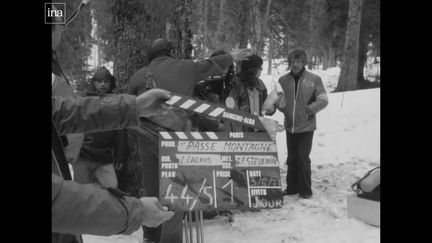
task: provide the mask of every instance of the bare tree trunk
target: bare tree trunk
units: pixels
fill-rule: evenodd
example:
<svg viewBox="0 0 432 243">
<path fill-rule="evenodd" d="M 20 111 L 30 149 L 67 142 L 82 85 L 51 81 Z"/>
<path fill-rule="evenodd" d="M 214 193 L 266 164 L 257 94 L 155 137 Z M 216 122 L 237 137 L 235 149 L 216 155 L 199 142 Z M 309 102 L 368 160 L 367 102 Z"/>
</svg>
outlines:
<svg viewBox="0 0 432 243">
<path fill-rule="evenodd" d="M 357 78 L 358 82 L 359 85 L 363 85 L 366 81 L 364 77 L 364 67 L 367 61 L 368 43 L 368 38 L 364 25 L 361 25 L 360 29 L 359 40 L 359 46 L 358 67 L 358 74 Z M 363 10 L 361 15 L 363 20 L 365 15 Z M 367 5 L 367 2 L 365 2 L 364 5 Z"/>
<path fill-rule="evenodd" d="M 327 70 L 329 66 L 329 50 L 325 49 L 323 55 L 323 70 Z"/>
<path fill-rule="evenodd" d="M 267 74 L 270 75 L 272 74 L 273 56 L 273 47 L 274 43 L 272 42 L 274 42 L 272 37 L 270 34 L 269 38 L 269 42 L 268 55 L 268 69 Z"/>
<path fill-rule="evenodd" d="M 267 35 L 268 27 L 268 20 L 269 18 L 272 1 L 273 0 L 268 0 L 267 3 L 265 12 L 262 23 L 261 34 L 259 42 L 258 51 L 259 55 L 262 55 L 263 50 L 265 45 L 264 42 L 264 40 L 265 36 L 269 36 Z"/>
<path fill-rule="evenodd" d="M 228 21 L 227 10 L 226 12 L 227 4 L 227 0 L 220 0 L 219 5 L 219 18 L 217 28 L 216 36 L 217 42 L 216 43 L 217 48 L 229 49 L 230 47 L 229 43 L 228 42 L 227 34 L 225 29 L 226 27 L 226 22 Z"/>
<path fill-rule="evenodd" d="M 239 21 L 240 30 L 239 37 L 239 48 L 246 48 L 247 46 L 250 33 L 250 31 L 248 27 L 250 26 L 249 21 L 250 5 L 250 1 L 248 0 L 243 0 L 240 2 L 241 6 Z"/>
<path fill-rule="evenodd" d="M 260 56 L 262 55 L 265 43 L 264 42 L 264 37 L 266 36 L 267 32 L 267 23 L 270 13 L 271 6 L 272 2 L 272 0 L 268 0 L 266 6 L 266 8 L 264 14 L 262 12 L 260 6 L 261 8 L 262 1 L 260 0 L 254 0 L 253 3 L 253 10 L 255 17 L 255 44 L 254 48 L 256 53 Z"/>
<path fill-rule="evenodd" d="M 311 1 L 311 10 L 309 24 L 309 54 L 312 58 L 312 56 L 317 56 L 319 53 L 322 45 L 322 41 L 319 34 L 322 27 L 321 27 L 323 19 L 324 9 L 325 11 L 326 0 L 313 0 L 315 1 Z"/>
<path fill-rule="evenodd" d="M 255 19 L 254 26 L 255 34 L 254 32 L 255 38 L 255 40 L 252 46 L 256 53 L 260 53 L 261 39 L 262 33 L 262 24 L 263 20 L 260 8 L 261 2 L 261 0 L 254 0 L 252 1 L 253 7 L 253 11 Z"/>
<path fill-rule="evenodd" d="M 330 47 L 329 54 L 329 62 L 328 66 L 329 68 L 334 67 L 336 67 L 337 63 L 336 60 L 335 49 L 332 47 Z"/>
<path fill-rule="evenodd" d="M 192 59 L 192 52 L 193 48 L 192 43 L 192 32 L 190 27 L 191 25 L 191 21 L 192 9 L 191 0 L 183 0 L 182 3 L 183 4 L 182 21 L 181 30 L 182 40 L 181 44 L 182 56 L 183 59 Z"/>
<path fill-rule="evenodd" d="M 97 39 L 97 45 L 96 43 L 97 53 L 97 67 L 100 67 L 102 64 L 102 56 L 101 45 L 102 47 L 100 39 Z"/>
<path fill-rule="evenodd" d="M 358 71 L 357 80 L 359 84 L 363 84 L 366 81 L 364 75 L 364 67 L 367 61 L 367 50 L 368 52 L 367 43 L 368 45 L 367 40 L 366 38 L 362 38 L 360 37 L 359 49 L 358 62 Z"/>
<path fill-rule="evenodd" d="M 202 0 L 203 7 L 202 10 L 202 15 L 201 15 L 203 19 L 202 20 L 201 27 L 204 43 L 203 43 L 206 50 L 204 54 L 206 55 L 208 54 L 207 51 L 209 45 L 209 41 L 208 34 L 209 34 L 208 29 L 208 25 L 209 19 L 208 21 L 209 8 L 209 4 L 208 0 Z"/>
<path fill-rule="evenodd" d="M 349 0 L 349 9 L 347 27 L 343 59 L 342 60 L 341 70 L 336 91 L 340 91 L 353 90 L 357 88 L 358 68 L 359 44 L 359 40 L 361 21 L 361 16 L 363 0 Z"/>
</svg>

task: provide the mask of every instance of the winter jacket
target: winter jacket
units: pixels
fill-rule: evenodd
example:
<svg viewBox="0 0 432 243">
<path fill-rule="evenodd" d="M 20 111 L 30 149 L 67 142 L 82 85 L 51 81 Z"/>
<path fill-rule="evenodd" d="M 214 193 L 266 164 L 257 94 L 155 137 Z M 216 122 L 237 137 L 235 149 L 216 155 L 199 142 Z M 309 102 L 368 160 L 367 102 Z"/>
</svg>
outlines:
<svg viewBox="0 0 432 243">
<path fill-rule="evenodd" d="M 253 92 L 255 88 L 258 93 L 259 97 L 259 113 L 254 115 L 260 115 L 261 113 L 261 109 L 264 102 L 267 97 L 267 90 L 262 80 L 258 79 L 260 78 L 253 77 L 254 81 L 256 85 L 248 87 L 246 84 L 240 81 L 238 85 L 236 85 L 234 90 L 235 94 L 238 98 L 238 109 L 245 112 L 250 113 L 251 113 L 251 101 L 249 97 L 249 92 Z"/>
<path fill-rule="evenodd" d="M 65 242 L 69 239 L 66 234 L 92 234 L 97 235 L 130 234 L 139 229 L 142 225 L 144 208 L 139 199 L 125 196 L 115 189 L 103 189 L 92 184 L 85 185 L 70 181 L 70 175 L 59 136 L 71 133 L 119 129 L 131 126 L 137 126 L 136 97 L 129 95 L 119 95 L 114 97 L 76 97 L 52 97 L 52 155 L 52 222 L 53 242 Z"/>
<path fill-rule="evenodd" d="M 52 85 L 52 96 L 73 97 L 77 97 L 77 95 L 73 90 L 62 71 L 57 59 L 55 52 L 53 52 L 52 61 L 53 80 Z M 65 146 L 64 151 L 67 159 L 69 163 L 75 163 L 78 157 L 83 141 L 84 137 L 84 133 L 77 133 L 73 134 L 63 135 L 62 139 Z"/>
<path fill-rule="evenodd" d="M 264 102 L 268 96 L 266 87 L 262 80 L 256 77 L 252 77 L 252 81 L 248 83 L 255 85 L 246 85 L 246 83 L 241 81 L 237 77 L 234 83 L 234 87 L 230 94 L 236 101 L 236 105 L 235 109 L 237 109 L 244 112 L 251 113 L 251 100 L 252 98 L 250 92 L 258 92 L 258 114 L 254 114 L 260 116 L 262 111 L 262 107 Z M 243 126 L 240 131 L 247 132 L 253 132 L 254 129 L 247 127 Z"/>
<path fill-rule="evenodd" d="M 125 163 L 128 158 L 128 141 L 127 132 L 124 130 L 113 130 L 109 131 L 98 132 L 88 133 L 85 134 L 84 141 L 79 155 L 82 158 L 88 159 L 90 161 L 103 164 L 116 163 Z M 83 97 L 94 96 L 108 96 L 112 95 L 113 90 L 115 87 L 115 81 L 113 76 L 111 82 L 110 89 L 106 94 L 102 94 L 97 93 L 94 84 L 95 79 L 93 77 L 90 88 L 86 91 L 81 93 Z M 100 73 L 99 71 L 95 76 Z"/>
<path fill-rule="evenodd" d="M 326 107 L 328 103 L 328 98 L 324 87 L 321 78 L 317 75 L 305 70 L 299 80 L 297 94 L 295 94 L 295 83 L 294 79 L 290 73 L 281 77 L 279 82 L 284 92 L 284 96 L 282 96 L 283 102 L 282 100 L 278 103 L 281 104 L 286 103 L 283 107 L 279 106 L 278 108 L 285 116 L 285 128 L 290 133 L 299 133 L 316 130 L 316 117 L 314 115 Z"/>
<path fill-rule="evenodd" d="M 140 69 L 129 79 L 128 94 L 138 95 L 150 88 L 159 88 L 179 93 L 188 96 L 192 96 L 195 84 L 211 75 L 221 74 L 233 61 L 231 55 L 227 54 L 213 57 L 204 61 L 196 62 L 191 60 L 177 59 L 167 56 L 161 56 L 153 59 L 149 65 Z M 151 122 L 168 129 L 179 131 L 186 131 L 192 129 L 192 124 L 187 116 L 191 115 L 180 109 L 172 109 L 168 114 L 154 117 L 149 119 Z"/>
</svg>

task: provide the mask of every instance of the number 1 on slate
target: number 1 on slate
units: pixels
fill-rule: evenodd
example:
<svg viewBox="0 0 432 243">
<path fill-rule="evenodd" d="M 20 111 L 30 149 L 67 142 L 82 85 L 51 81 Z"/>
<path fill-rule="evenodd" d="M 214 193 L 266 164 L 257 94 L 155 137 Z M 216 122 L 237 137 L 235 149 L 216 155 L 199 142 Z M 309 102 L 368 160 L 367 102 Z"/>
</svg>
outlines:
<svg viewBox="0 0 432 243">
<path fill-rule="evenodd" d="M 223 189 L 229 185 L 230 183 L 231 187 L 231 195 L 230 193 L 231 197 L 231 204 L 236 204 L 234 203 L 233 192 L 233 183 L 232 178 L 230 181 L 223 186 L 222 185 L 222 189 Z"/>
</svg>

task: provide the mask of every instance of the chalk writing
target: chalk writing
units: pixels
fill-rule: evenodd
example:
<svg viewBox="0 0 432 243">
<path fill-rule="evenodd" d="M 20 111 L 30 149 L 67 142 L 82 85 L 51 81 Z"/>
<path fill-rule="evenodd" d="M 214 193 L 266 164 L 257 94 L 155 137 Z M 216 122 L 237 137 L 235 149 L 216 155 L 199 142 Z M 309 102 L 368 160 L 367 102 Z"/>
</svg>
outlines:
<svg viewBox="0 0 432 243">
<path fill-rule="evenodd" d="M 159 168 L 160 184 L 159 189 L 161 204 L 170 206 L 174 210 L 183 210 L 187 211 L 198 210 L 221 210 L 244 209 L 269 209 L 282 207 L 282 199 L 279 164 L 276 145 L 265 133 L 231 132 L 218 133 L 200 132 L 189 133 L 185 132 L 183 137 L 173 132 L 166 132 L 159 137 Z M 224 115 L 243 122 L 256 122 L 248 116 L 237 116 L 229 112 Z"/>
<path fill-rule="evenodd" d="M 179 165 L 184 166 L 221 166 L 222 164 L 221 156 L 217 154 L 176 154 L 176 158 L 178 159 Z"/>
<path fill-rule="evenodd" d="M 279 167 L 279 163 L 276 157 L 271 155 L 259 155 L 255 156 L 247 155 L 236 155 L 235 158 L 236 166 L 239 167 Z"/>
<path fill-rule="evenodd" d="M 256 141 L 198 141 L 182 140 L 178 142 L 178 151 L 181 152 L 231 152 L 229 153 L 238 152 L 266 152 L 270 153 L 273 152 L 277 152 L 275 144 L 271 141 L 267 142 L 260 141 L 254 142 Z"/>
<path fill-rule="evenodd" d="M 251 188 L 252 187 L 276 187 L 280 186 L 280 182 L 278 178 L 268 176 L 265 176 L 261 177 L 250 177 L 249 179 Z"/>
<path fill-rule="evenodd" d="M 267 195 L 267 193 L 266 189 L 251 189 L 251 194 L 252 196 L 261 195 Z"/>
<path fill-rule="evenodd" d="M 172 201 L 170 202 L 173 204 L 175 199 L 178 199 L 178 197 L 174 195 L 171 191 L 172 187 L 172 184 L 170 184 L 167 188 L 165 195 L 165 197 L 164 198 Z"/>
<path fill-rule="evenodd" d="M 230 189 L 231 189 L 230 198 L 231 199 L 230 204 L 235 204 L 234 201 L 234 197 L 233 184 L 233 180 L 231 180 L 223 186 L 222 185 L 222 189 L 226 188 L 229 184 L 231 186 Z"/>
<path fill-rule="evenodd" d="M 254 196 L 255 200 L 255 203 L 252 204 L 252 207 L 255 208 L 278 208 L 282 207 L 282 200 L 278 199 L 275 200 L 273 199 L 259 198 L 258 196 Z"/>
</svg>

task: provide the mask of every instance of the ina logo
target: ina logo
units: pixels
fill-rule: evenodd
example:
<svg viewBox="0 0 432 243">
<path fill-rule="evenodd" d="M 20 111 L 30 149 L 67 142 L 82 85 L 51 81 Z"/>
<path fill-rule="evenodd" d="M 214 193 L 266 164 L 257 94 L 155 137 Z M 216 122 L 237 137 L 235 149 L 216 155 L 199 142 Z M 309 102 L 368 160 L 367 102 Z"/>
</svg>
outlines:
<svg viewBox="0 0 432 243">
<path fill-rule="evenodd" d="M 66 3 L 45 3 L 45 24 L 65 24 L 66 20 Z"/>
</svg>

